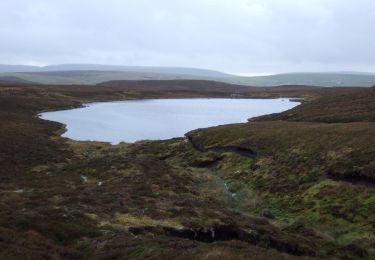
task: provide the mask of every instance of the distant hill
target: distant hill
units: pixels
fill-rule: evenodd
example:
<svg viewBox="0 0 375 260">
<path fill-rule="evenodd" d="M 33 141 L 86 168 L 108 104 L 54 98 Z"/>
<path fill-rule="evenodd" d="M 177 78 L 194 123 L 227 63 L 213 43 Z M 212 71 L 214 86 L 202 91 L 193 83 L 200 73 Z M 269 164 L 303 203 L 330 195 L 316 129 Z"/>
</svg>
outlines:
<svg viewBox="0 0 375 260">
<path fill-rule="evenodd" d="M 292 73 L 278 74 L 267 76 L 259 76 L 247 77 L 228 74 L 217 71 L 211 70 L 191 68 L 167 67 L 147 67 L 106 65 L 84 64 L 68 64 L 64 65 L 54 65 L 42 67 L 15 65 L 0 65 L 0 78 L 14 79 L 14 81 L 32 82 L 44 84 L 81 84 L 94 85 L 108 81 L 121 80 L 206 80 L 250 86 L 266 86 L 289 85 L 308 85 L 329 87 L 340 86 L 359 86 L 370 87 L 375 85 L 375 73 L 361 72 L 308 73 Z"/>
<path fill-rule="evenodd" d="M 19 83 L 23 83 L 32 84 L 36 82 L 32 82 L 18 77 L 10 76 L 0 76 L 0 81 L 5 82 Z"/>
<path fill-rule="evenodd" d="M 236 79 L 235 83 L 240 84 L 246 85 L 263 86 L 286 85 L 310 85 L 330 87 L 339 86 L 358 86 L 369 87 L 375 85 L 375 74 L 369 73 L 347 73 L 349 72 L 343 73 L 338 72 L 336 73 L 296 73 L 278 74 L 274 75 L 266 76 L 244 77 Z"/>
<path fill-rule="evenodd" d="M 76 84 L 93 85 L 114 80 L 181 80 L 185 79 L 190 80 L 212 80 L 225 82 L 225 78 L 220 77 L 208 77 L 196 75 L 173 74 L 167 73 L 146 72 L 128 71 L 53 71 L 49 72 L 31 72 L 9 73 L 0 73 L 0 77 L 15 77 L 34 82 L 44 84 Z"/>
<path fill-rule="evenodd" d="M 34 66 L 16 65 L 6 65 L 0 64 L 0 73 L 6 73 L 23 72 L 37 72 L 42 68 Z"/>
<path fill-rule="evenodd" d="M 6 73 L 29 72 L 54 72 L 77 71 L 91 71 L 114 72 L 121 72 L 125 71 L 128 72 L 166 74 L 182 75 L 186 75 L 210 77 L 227 77 L 231 75 L 220 72 L 212 70 L 204 69 L 191 68 L 175 67 L 162 67 L 140 66 L 130 66 L 108 65 L 86 64 L 62 64 L 60 65 L 53 65 L 41 67 L 35 66 L 13 65 L 0 65 L 0 73 Z"/>
</svg>

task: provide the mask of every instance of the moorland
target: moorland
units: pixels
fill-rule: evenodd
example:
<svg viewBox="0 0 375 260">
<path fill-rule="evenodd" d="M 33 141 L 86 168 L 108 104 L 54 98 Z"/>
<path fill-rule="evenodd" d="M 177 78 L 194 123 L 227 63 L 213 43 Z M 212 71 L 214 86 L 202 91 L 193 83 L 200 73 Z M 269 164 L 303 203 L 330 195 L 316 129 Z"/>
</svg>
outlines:
<svg viewBox="0 0 375 260">
<path fill-rule="evenodd" d="M 174 258 L 197 259 L 290 259 L 300 258 L 367 259 L 375 256 L 375 88 L 325 88 L 306 86 L 248 87 L 208 81 L 113 81 L 91 86 L 63 86 L 0 82 L 0 259 L 94 259 L 149 258 L 170 259 Z M 221 126 L 191 131 L 185 137 L 159 141 L 144 141 L 114 145 L 106 143 L 73 141 L 60 136 L 65 130 L 63 125 L 37 118 L 39 112 L 77 107 L 87 102 L 147 98 L 229 97 L 234 95 L 244 97 L 260 98 L 285 97 L 303 99 L 303 103 L 292 110 L 253 119 L 247 123 Z"/>
</svg>

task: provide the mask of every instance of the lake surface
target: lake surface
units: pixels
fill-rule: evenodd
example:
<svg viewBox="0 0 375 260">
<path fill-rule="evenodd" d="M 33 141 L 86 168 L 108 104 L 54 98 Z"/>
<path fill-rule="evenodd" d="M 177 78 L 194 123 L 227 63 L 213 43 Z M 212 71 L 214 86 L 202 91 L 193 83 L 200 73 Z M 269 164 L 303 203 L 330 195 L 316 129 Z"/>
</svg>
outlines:
<svg viewBox="0 0 375 260">
<path fill-rule="evenodd" d="M 298 102 L 291 102 L 287 99 L 215 99 L 201 98 L 197 99 L 161 99 L 139 100 L 93 103 L 81 108 L 43 113 L 39 115 L 43 119 L 60 122 L 66 125 L 67 130 L 62 136 L 77 140 L 85 140 L 109 142 L 115 144 L 122 142 L 133 142 L 146 139 L 150 140 L 169 139 L 175 137 L 182 137 L 187 132 L 194 129 L 214 126 L 226 124 L 246 122 L 250 118 L 267 114 L 285 111 L 298 105 Z"/>
</svg>

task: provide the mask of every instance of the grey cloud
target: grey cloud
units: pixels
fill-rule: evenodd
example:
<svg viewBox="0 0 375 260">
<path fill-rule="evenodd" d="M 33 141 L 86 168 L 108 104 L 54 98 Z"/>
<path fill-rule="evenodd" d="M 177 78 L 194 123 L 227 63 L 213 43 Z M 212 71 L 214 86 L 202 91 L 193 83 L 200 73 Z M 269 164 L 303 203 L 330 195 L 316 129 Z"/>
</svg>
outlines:
<svg viewBox="0 0 375 260">
<path fill-rule="evenodd" d="M 183 1 L 163 0 L 63 0 L 1 0 L 0 5 L 0 63 L 20 64 L 93 63 L 134 65 L 203 67 L 231 72 L 252 73 L 298 71 L 353 70 L 375 71 L 375 52 L 373 48 L 375 40 L 375 2 L 371 0 L 198 0 Z"/>
</svg>

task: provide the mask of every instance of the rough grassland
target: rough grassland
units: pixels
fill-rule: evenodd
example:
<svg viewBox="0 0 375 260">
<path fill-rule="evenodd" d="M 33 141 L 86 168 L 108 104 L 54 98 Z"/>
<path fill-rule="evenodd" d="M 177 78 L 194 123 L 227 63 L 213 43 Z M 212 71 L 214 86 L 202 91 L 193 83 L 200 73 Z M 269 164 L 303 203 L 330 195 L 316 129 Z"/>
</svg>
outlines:
<svg viewBox="0 0 375 260">
<path fill-rule="evenodd" d="M 59 137 L 64 127 L 59 124 L 38 119 L 35 115 L 41 111 L 77 106 L 90 101 L 158 97 L 229 96 L 235 91 L 219 86 L 201 91 L 196 86 L 197 82 L 168 82 L 168 89 L 163 89 L 161 81 L 156 83 L 157 89 L 139 82 L 133 87 L 128 81 L 125 85 L 89 87 L 85 86 L 41 86 L 0 84 L 0 258 L 39 259 L 101 259 L 148 258 L 169 259 L 174 258 L 197 259 L 277 259 L 312 258 L 367 259 L 375 256 L 375 203 L 374 184 L 375 154 L 374 89 L 326 89 L 291 86 L 259 90 L 243 89 L 241 95 L 256 97 L 275 97 L 280 96 L 305 97 L 306 103 L 282 114 L 259 118 L 252 122 L 197 130 L 188 133 L 187 137 L 161 141 L 149 141 L 113 146 L 105 143 L 77 142 Z"/>
</svg>

